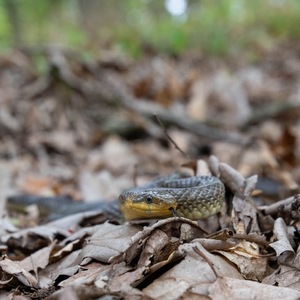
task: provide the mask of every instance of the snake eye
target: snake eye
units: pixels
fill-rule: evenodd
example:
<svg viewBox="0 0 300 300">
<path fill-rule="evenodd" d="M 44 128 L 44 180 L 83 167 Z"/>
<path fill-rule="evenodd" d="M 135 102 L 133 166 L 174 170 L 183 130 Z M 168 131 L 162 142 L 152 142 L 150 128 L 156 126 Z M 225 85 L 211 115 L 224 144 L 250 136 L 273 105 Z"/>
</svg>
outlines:
<svg viewBox="0 0 300 300">
<path fill-rule="evenodd" d="M 152 196 L 151 195 L 147 195 L 147 196 L 145 200 L 145 201 L 147 204 L 151 204 L 152 202 Z"/>
</svg>

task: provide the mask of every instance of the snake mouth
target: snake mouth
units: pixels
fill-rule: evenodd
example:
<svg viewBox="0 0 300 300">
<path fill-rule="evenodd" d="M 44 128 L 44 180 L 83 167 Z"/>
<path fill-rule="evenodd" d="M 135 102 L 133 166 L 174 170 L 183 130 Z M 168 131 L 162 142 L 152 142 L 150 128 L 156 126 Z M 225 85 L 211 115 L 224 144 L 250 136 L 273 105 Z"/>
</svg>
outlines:
<svg viewBox="0 0 300 300">
<path fill-rule="evenodd" d="M 127 220 L 154 219 L 160 219 L 170 217 L 174 216 L 173 215 L 169 205 L 165 205 L 161 206 L 144 204 L 144 203 L 135 204 L 129 203 L 124 204 L 120 205 L 120 209 L 122 213 Z"/>
</svg>

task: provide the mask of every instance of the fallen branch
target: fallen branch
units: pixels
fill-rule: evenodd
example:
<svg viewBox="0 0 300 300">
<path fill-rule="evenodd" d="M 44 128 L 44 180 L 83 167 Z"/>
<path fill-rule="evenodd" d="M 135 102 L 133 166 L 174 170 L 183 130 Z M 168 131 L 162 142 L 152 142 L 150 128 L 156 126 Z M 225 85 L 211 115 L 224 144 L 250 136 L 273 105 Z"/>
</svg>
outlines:
<svg viewBox="0 0 300 300">
<path fill-rule="evenodd" d="M 289 101 L 284 101 L 272 103 L 262 107 L 259 107 L 259 109 L 255 110 L 251 116 L 239 127 L 242 129 L 244 129 L 251 125 L 256 124 L 271 118 L 277 118 L 282 117 L 286 114 L 291 113 L 295 116 L 299 117 L 300 111 L 300 102 L 297 100 L 291 100 Z M 295 114 L 295 111 L 299 113 Z"/>
<path fill-rule="evenodd" d="M 158 116 L 160 120 L 188 131 L 203 139 L 203 143 L 207 143 L 218 140 L 224 140 L 241 145 L 245 145 L 249 143 L 249 139 L 239 133 L 227 131 L 200 123 L 191 119 L 184 113 L 179 113 L 171 109 L 167 109 L 146 99 L 137 98 L 130 94 L 128 90 L 120 80 L 118 80 L 117 76 L 110 76 L 105 70 L 101 75 L 101 81 L 93 81 L 83 80 L 72 73 L 67 61 L 62 53 L 58 51 L 53 51 L 50 56 L 52 66 L 58 70 L 60 79 L 68 84 L 68 86 L 90 98 L 95 102 L 103 101 L 110 105 L 118 106 L 119 105 L 147 118 L 148 120 L 152 120 L 154 115 Z M 99 76 L 99 69 L 95 75 Z M 90 70 L 91 72 L 95 72 L 94 70 Z"/>
<path fill-rule="evenodd" d="M 148 118 L 152 118 L 155 114 L 163 121 L 169 123 L 178 127 L 186 130 L 202 138 L 204 138 L 205 142 L 209 142 L 217 140 L 225 140 L 234 143 L 242 145 L 246 145 L 249 141 L 246 137 L 240 134 L 226 131 L 216 128 L 207 125 L 190 119 L 188 116 L 183 113 L 180 114 L 177 112 L 172 111 L 172 109 L 166 109 L 159 105 L 146 100 L 147 99 L 138 99 L 131 95 L 129 93 L 126 88 L 122 87 L 120 83 L 112 82 L 112 80 L 108 78 L 108 83 L 105 88 L 110 89 L 112 99 L 116 100 L 125 107 L 131 110 Z"/>
</svg>

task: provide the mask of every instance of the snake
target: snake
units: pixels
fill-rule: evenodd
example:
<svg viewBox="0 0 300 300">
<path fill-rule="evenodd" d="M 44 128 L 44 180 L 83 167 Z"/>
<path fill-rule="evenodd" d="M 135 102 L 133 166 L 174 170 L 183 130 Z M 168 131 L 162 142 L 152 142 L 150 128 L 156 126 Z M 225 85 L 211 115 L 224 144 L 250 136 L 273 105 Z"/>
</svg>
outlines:
<svg viewBox="0 0 300 300">
<path fill-rule="evenodd" d="M 166 218 L 174 216 L 183 217 L 193 220 L 205 219 L 216 214 L 221 210 L 225 197 L 225 187 L 219 178 L 212 176 L 193 176 L 185 178 L 172 178 L 168 177 L 158 179 L 145 188 L 138 188 L 123 192 L 119 197 L 119 209 L 127 221 L 146 219 L 157 219 Z"/>
<path fill-rule="evenodd" d="M 220 179 L 214 176 L 189 176 L 178 173 L 160 177 L 141 187 L 136 187 L 125 191 L 119 196 L 118 200 L 110 201 L 99 201 L 91 203 L 79 202 L 72 201 L 70 198 L 62 196 L 56 197 L 45 197 L 25 195 L 21 196 L 14 196 L 9 198 L 6 205 L 8 209 L 12 211 L 23 210 L 26 206 L 35 204 L 39 207 L 40 213 L 44 216 L 46 221 L 53 220 L 75 213 L 87 211 L 98 211 L 104 213 L 109 218 L 119 220 L 123 218 L 128 221 L 136 220 L 157 219 L 167 218 L 172 216 L 183 217 L 193 220 L 204 219 L 216 214 L 221 210 L 225 197 L 225 188 Z"/>
</svg>

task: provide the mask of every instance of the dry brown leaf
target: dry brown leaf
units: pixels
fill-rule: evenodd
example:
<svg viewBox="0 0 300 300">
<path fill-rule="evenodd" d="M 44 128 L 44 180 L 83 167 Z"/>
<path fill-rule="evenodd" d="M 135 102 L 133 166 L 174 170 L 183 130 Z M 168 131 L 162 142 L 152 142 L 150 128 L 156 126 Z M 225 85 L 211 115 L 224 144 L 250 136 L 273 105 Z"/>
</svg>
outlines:
<svg viewBox="0 0 300 300">
<path fill-rule="evenodd" d="M 39 276 L 50 279 L 51 280 L 51 284 L 53 284 L 56 279 L 60 276 L 67 277 L 69 277 L 77 273 L 80 268 L 80 267 L 77 263 L 76 265 L 76 260 L 80 251 L 81 250 L 76 250 L 67 255 L 56 262 L 48 265 L 42 270 L 39 271 Z"/>
<path fill-rule="evenodd" d="M 79 256 L 79 264 L 85 264 L 92 259 L 95 259 L 99 261 L 108 263 L 110 261 L 115 257 L 121 255 L 128 249 L 132 242 L 132 237 L 142 229 L 138 226 L 131 226 L 121 225 L 119 226 L 107 223 L 101 225 L 96 232 L 88 239 L 87 244 L 83 247 L 82 251 Z"/>
<path fill-rule="evenodd" d="M 218 276 L 229 276 L 235 278 L 242 278 L 236 269 L 230 264 L 223 259 L 206 251 L 199 243 L 193 243 L 189 244 L 185 244 L 179 247 L 180 252 L 186 257 L 171 269 L 162 275 L 152 283 L 142 290 L 146 295 L 155 299 L 177 299 L 183 296 L 187 290 L 194 286 L 204 286 L 204 291 L 207 291 L 208 284 L 212 284 L 216 279 L 215 271 L 218 272 Z M 194 250 L 195 245 L 204 254 L 205 259 L 197 254 Z M 207 296 L 207 292 L 201 295 L 203 296 Z M 213 266 L 214 270 L 210 267 Z"/>
<path fill-rule="evenodd" d="M 197 160 L 197 167 L 196 171 L 197 170 L 195 175 L 198 176 L 209 176 L 211 175 L 211 171 L 209 169 L 208 163 L 205 161 L 201 159 Z"/>
<path fill-rule="evenodd" d="M 166 247 L 170 242 L 171 244 L 170 238 L 166 233 L 161 230 L 157 229 L 153 231 L 145 243 L 143 247 L 143 250 L 140 256 L 140 258 L 137 264 L 137 268 L 144 267 L 148 267 L 152 264 L 156 263 L 157 261 L 165 259 L 165 257 L 168 257 L 170 253 L 166 252 Z M 179 239 L 176 240 L 173 243 L 178 246 L 179 242 Z M 173 247 L 174 248 L 177 246 Z"/>
<path fill-rule="evenodd" d="M 42 269 L 44 268 L 49 264 L 50 256 L 56 244 L 56 241 L 53 241 L 50 245 L 35 252 L 21 261 L 20 266 L 29 272 L 34 270 L 37 276 L 37 271 L 38 269 Z"/>
<path fill-rule="evenodd" d="M 99 169 L 103 169 L 108 170 L 112 173 L 119 174 L 121 173 L 121 171 L 131 167 L 137 163 L 136 157 L 132 152 L 130 148 L 129 144 L 123 141 L 119 137 L 113 136 L 106 140 L 99 150 L 91 153 L 89 160 L 89 164 L 93 165 L 96 164 Z"/>
<path fill-rule="evenodd" d="M 190 251 L 182 261 L 170 270 L 166 272 L 157 279 L 152 283 L 143 289 L 143 293 L 152 298 L 157 299 L 177 299 L 191 286 L 196 284 L 205 283 L 209 282 L 210 283 L 214 282 L 215 278 L 214 272 L 210 268 L 209 264 L 199 257 L 190 247 Z"/>
<path fill-rule="evenodd" d="M 135 288 L 147 275 L 148 271 L 148 267 L 146 266 L 142 266 L 142 267 L 135 270 L 129 270 L 129 272 L 124 273 L 120 273 L 112 279 L 109 285 L 109 290 L 114 293 L 125 293 L 134 296 L 141 296 L 143 295 L 141 291 L 139 289 Z"/>
<path fill-rule="evenodd" d="M 59 284 L 62 286 L 71 286 L 74 291 L 80 296 L 88 299 L 110 294 L 110 293 L 115 294 L 121 293 L 124 296 L 130 297 L 134 300 L 136 296 L 141 296 L 142 294 L 140 290 L 134 288 L 130 285 L 131 281 L 135 279 L 135 274 L 131 275 L 132 268 L 125 266 L 123 262 L 119 264 L 109 265 L 100 265 L 90 264 L 86 266 L 88 270 L 84 270 Z M 127 278 L 131 280 L 123 280 Z"/>
<path fill-rule="evenodd" d="M 15 277 L 16 278 L 23 284 L 30 287 L 38 287 L 38 282 L 37 278 L 30 273 L 21 266 L 20 262 L 10 260 L 9 258 L 5 257 L 0 261 L 0 266 L 3 271 L 7 274 L 9 274 Z"/>
<path fill-rule="evenodd" d="M 259 252 L 259 248 L 257 244 L 245 241 L 241 241 L 241 242 L 230 249 L 226 251 L 213 251 L 222 255 L 235 264 L 240 271 L 242 275 L 245 279 L 248 279 L 256 281 L 261 281 L 266 273 L 268 261 L 268 257 L 261 256 Z"/>
<path fill-rule="evenodd" d="M 1 281 L 0 279 L 0 299 L 2 299 L 1 296 L 1 290 L 5 288 L 7 285 L 8 284 L 14 279 L 13 276 L 10 275 L 6 273 L 1 270 L 0 271 L 0 275 L 2 279 Z M 5 299 L 7 298 L 2 298 Z M 6 279 L 7 278 L 9 279 Z"/>
<path fill-rule="evenodd" d="M 97 287 L 103 289 L 107 286 L 107 278 L 108 278 L 107 274 L 113 276 L 112 272 L 112 268 L 109 264 L 108 266 L 97 262 L 91 262 L 83 268 L 78 269 L 75 273 L 69 275 L 67 274 L 68 278 L 60 282 L 59 285 L 61 287 L 66 287 L 70 286 L 76 289 L 82 286 L 82 290 L 86 289 L 89 285 L 90 288 L 94 282 L 98 280 L 103 282 L 102 286 L 100 286 L 99 281 Z M 118 266 L 123 272 L 124 270 L 122 267 Z M 67 273 L 71 268 L 66 268 Z M 126 271 L 129 269 L 128 267 Z M 86 287 L 83 286 L 86 285 Z"/>
<path fill-rule="evenodd" d="M 156 271 L 183 257 L 183 254 L 178 252 L 177 249 L 179 245 L 179 239 L 170 237 L 163 231 L 159 229 L 155 229 L 146 240 L 144 244 L 143 249 L 139 257 L 140 257 L 136 265 L 136 269 L 124 274 L 119 276 L 116 280 L 112 281 L 111 286 L 112 290 L 119 289 L 121 284 L 126 286 L 130 285 L 134 287 L 144 282 L 147 278 L 149 276 Z"/>
<path fill-rule="evenodd" d="M 60 186 L 59 186 L 58 182 L 57 182 L 50 178 L 44 178 L 40 176 L 35 176 L 31 175 L 24 178 L 19 182 L 19 188 L 24 192 L 28 194 L 46 196 L 54 196 L 58 194 L 60 190 Z"/>
<path fill-rule="evenodd" d="M 51 241 L 54 239 L 55 235 L 59 234 L 65 237 L 70 236 L 72 232 L 76 231 L 79 227 L 79 224 L 86 218 L 97 216 L 98 212 L 83 212 L 85 213 L 80 213 L 69 216 L 40 226 L 29 228 L 24 229 L 17 231 L 13 233 L 8 233 L 1 236 L 0 237 L 1 242 L 6 242 L 11 239 L 20 241 L 22 238 L 25 242 L 29 235 L 35 235 Z"/>
<path fill-rule="evenodd" d="M 263 205 L 257 208 L 264 212 L 264 214 L 269 215 L 276 215 L 281 209 L 281 207 L 288 206 L 293 202 L 294 198 L 295 197 L 289 197 L 289 198 L 278 201 L 270 205 Z"/>
<path fill-rule="evenodd" d="M 262 281 L 263 283 L 275 286 L 283 287 L 287 287 L 296 290 L 300 291 L 300 273 L 298 268 L 292 266 L 280 265 L 272 274 L 267 277 Z"/>
<path fill-rule="evenodd" d="M 203 121 L 206 119 L 208 106 L 207 100 L 208 96 L 209 88 L 209 84 L 208 80 L 202 80 L 198 79 L 198 80 L 194 82 L 191 88 L 191 97 L 186 107 L 186 112 L 188 116 L 198 121 Z"/>
<path fill-rule="evenodd" d="M 223 277 L 224 278 L 219 277 L 212 285 L 208 287 L 208 295 L 211 299 L 218 300 L 228 299 L 235 300 L 242 300 L 246 299 L 253 300 L 257 299 L 272 300 L 276 299 L 287 300 L 295 300 L 300 298 L 300 292 L 292 289 L 286 288 L 275 287 L 264 284 L 251 281 L 247 280 L 240 280 L 231 278 Z M 194 292 L 199 288 L 194 288 Z"/>
<path fill-rule="evenodd" d="M 209 168 L 211 172 L 214 176 L 218 177 L 220 176 L 220 172 L 219 168 L 220 162 L 218 159 L 215 155 L 211 155 L 209 158 L 208 162 Z"/>
<path fill-rule="evenodd" d="M 48 147 L 55 150 L 56 151 L 61 153 L 65 153 L 72 152 L 75 147 L 76 149 L 77 145 L 76 141 L 77 137 L 76 132 L 75 132 L 71 130 L 56 130 L 56 131 L 45 133 L 40 134 L 36 134 L 30 138 L 28 142 L 31 147 L 36 148 L 41 147 L 41 145 Z"/>
<path fill-rule="evenodd" d="M 297 252 L 297 253 L 294 259 L 289 261 L 285 261 L 284 264 L 279 265 L 279 267 L 271 274 L 268 277 L 264 278 L 263 283 L 269 284 L 271 285 L 283 287 L 287 287 L 300 291 L 300 257 L 299 255 L 300 251 L 300 247 L 298 247 Z"/>
<path fill-rule="evenodd" d="M 101 229 L 102 224 L 98 224 L 100 225 L 96 225 L 87 227 L 83 227 L 78 230 L 74 232 L 66 238 L 59 243 L 60 246 L 64 246 L 70 244 L 68 243 L 72 243 L 77 240 L 80 240 L 87 236 L 92 236 L 100 227 Z"/>
<path fill-rule="evenodd" d="M 50 300 L 62 300 L 66 299 L 71 300 L 80 300 L 80 299 L 73 290 L 73 289 L 68 287 L 66 288 L 61 290 L 56 293 L 53 294 L 49 297 L 47 298 Z"/>
<path fill-rule="evenodd" d="M 65 217 L 61 219 L 48 223 L 47 224 L 20 230 L 13 233 L 7 233 L 0 236 L 0 240 L 5 243 L 7 243 L 12 247 L 18 247 L 31 249 L 31 251 L 40 249 L 49 243 L 49 242 L 54 240 L 56 236 L 67 237 L 71 236 L 73 232 L 74 232 L 80 228 L 79 224 L 82 223 L 85 218 L 92 218 L 100 214 L 97 212 L 84 212 Z"/>
<path fill-rule="evenodd" d="M 56 260 L 61 258 L 75 250 L 81 243 L 82 242 L 78 239 L 76 239 L 68 243 L 63 247 L 52 255 L 53 259 L 55 259 Z"/>
<path fill-rule="evenodd" d="M 260 230 L 258 226 L 258 223 L 255 210 L 252 205 L 252 204 L 247 203 L 242 199 L 234 196 L 233 200 L 232 221 L 234 229 L 237 234 L 248 234 L 252 232 L 260 233 Z"/>
<path fill-rule="evenodd" d="M 216 276 L 217 277 L 223 277 L 223 276 L 235 278 L 239 279 L 243 279 L 241 275 L 233 265 L 229 263 L 226 259 L 224 259 L 218 255 L 211 253 L 204 248 L 201 243 L 192 243 L 193 247 L 193 250 L 198 254 L 205 259 L 205 261 L 209 264 Z"/>
<path fill-rule="evenodd" d="M 260 229 L 258 225 L 257 214 L 257 210 L 255 207 L 251 198 L 251 195 L 255 187 L 257 180 L 257 176 L 255 175 L 247 179 L 243 179 L 242 175 L 235 170 L 231 167 L 222 165 L 221 168 L 221 176 L 222 180 L 226 180 L 227 175 L 227 184 L 230 184 L 230 187 L 234 189 L 235 196 L 233 197 L 232 204 L 232 224 L 234 228 L 236 233 L 241 234 L 255 233 L 259 233 Z"/>
<path fill-rule="evenodd" d="M 194 222 L 188 219 L 182 218 L 174 218 L 169 218 L 161 220 L 152 225 L 153 226 L 144 227 L 142 231 L 138 232 L 136 235 L 132 237 L 132 245 L 128 249 L 125 254 L 125 260 L 128 264 L 136 257 L 137 253 L 140 253 L 141 249 L 151 233 L 157 229 L 161 230 L 167 234 L 171 244 L 174 239 L 171 238 L 179 233 L 180 241 L 184 242 L 188 242 L 196 238 L 201 237 L 207 233 Z M 175 245 L 178 241 L 175 239 Z"/>
<path fill-rule="evenodd" d="M 236 170 L 227 164 L 225 163 L 221 163 L 220 162 L 219 167 L 220 178 L 223 183 L 230 188 L 230 189 L 235 195 L 241 197 L 242 199 L 244 195 L 243 193 L 245 186 L 245 178 Z"/>
<path fill-rule="evenodd" d="M 287 230 L 286 224 L 282 218 L 277 218 L 274 224 L 274 228 L 273 232 L 277 240 L 269 245 L 276 251 L 277 259 L 279 263 L 285 263 L 289 261 L 294 258 L 295 254 L 295 253 L 291 245 Z"/>
<path fill-rule="evenodd" d="M 296 137 L 297 131 L 295 130 L 290 126 L 284 126 L 282 134 L 280 140 L 275 142 L 275 144 L 271 146 L 274 153 L 274 156 L 281 161 L 285 162 L 286 163 L 290 166 L 296 166 L 297 162 L 297 159 L 295 154 L 295 150 L 297 145 L 297 141 Z"/>
<path fill-rule="evenodd" d="M 246 176 L 250 176 L 251 174 L 260 172 L 265 169 L 269 169 L 278 170 L 281 168 L 272 153 L 268 144 L 263 140 L 257 140 L 253 146 L 246 149 L 241 157 L 241 161 L 239 167 L 239 171 Z"/>
</svg>

